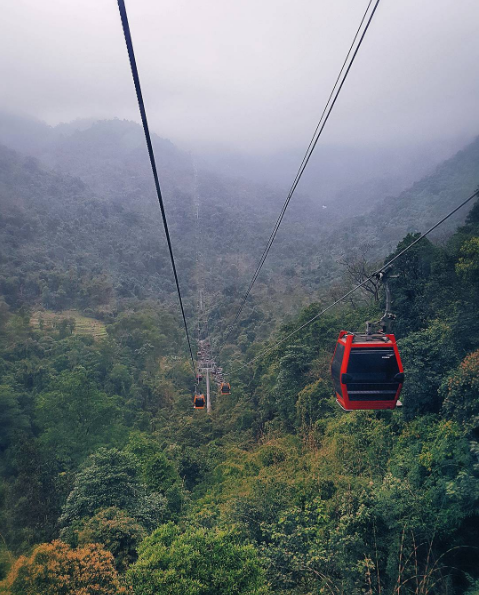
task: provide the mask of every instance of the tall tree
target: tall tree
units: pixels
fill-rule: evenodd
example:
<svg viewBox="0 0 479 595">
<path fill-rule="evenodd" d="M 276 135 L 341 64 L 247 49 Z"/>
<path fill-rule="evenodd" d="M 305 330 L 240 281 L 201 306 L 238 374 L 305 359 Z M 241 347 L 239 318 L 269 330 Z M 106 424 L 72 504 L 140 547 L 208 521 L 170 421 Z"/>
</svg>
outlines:
<svg viewBox="0 0 479 595">
<path fill-rule="evenodd" d="M 161 522 L 166 512 L 166 498 L 158 493 L 150 493 L 142 483 L 140 477 L 140 470 L 134 456 L 115 449 L 100 448 L 98 452 L 90 456 L 83 470 L 78 473 L 75 480 L 74 488 L 69 495 L 61 516 L 60 521 L 64 528 L 62 534 L 66 536 L 71 528 L 77 526 L 82 519 L 93 517 L 99 510 L 114 506 L 125 511 L 147 529 L 151 530 Z"/>
</svg>

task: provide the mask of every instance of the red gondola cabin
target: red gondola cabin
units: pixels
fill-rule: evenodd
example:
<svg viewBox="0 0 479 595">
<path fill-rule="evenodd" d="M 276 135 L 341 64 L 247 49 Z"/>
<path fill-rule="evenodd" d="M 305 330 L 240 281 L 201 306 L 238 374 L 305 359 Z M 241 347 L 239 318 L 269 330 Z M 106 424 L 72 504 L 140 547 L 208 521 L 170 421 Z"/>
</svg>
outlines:
<svg viewBox="0 0 479 595">
<path fill-rule="evenodd" d="M 196 409 L 204 409 L 205 407 L 205 398 L 203 394 L 195 394 L 194 397 L 193 402 L 195 410 Z"/>
<path fill-rule="evenodd" d="M 331 366 L 331 371 L 338 403 L 345 411 L 358 410 L 373 410 L 392 409 L 396 407 L 404 379 L 404 373 L 394 334 L 384 334 L 368 335 L 341 331 L 338 339 Z"/>
<path fill-rule="evenodd" d="M 231 395 L 231 388 L 229 383 L 223 382 L 222 382 L 220 387 L 220 391 L 221 395 Z"/>
</svg>

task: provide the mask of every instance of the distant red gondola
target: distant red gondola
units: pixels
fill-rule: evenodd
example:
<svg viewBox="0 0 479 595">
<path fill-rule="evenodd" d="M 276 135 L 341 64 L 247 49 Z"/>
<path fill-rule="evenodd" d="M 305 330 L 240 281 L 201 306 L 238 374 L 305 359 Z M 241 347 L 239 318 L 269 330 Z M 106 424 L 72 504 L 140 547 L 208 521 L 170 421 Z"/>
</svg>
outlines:
<svg viewBox="0 0 479 595">
<path fill-rule="evenodd" d="M 231 388 L 229 383 L 223 382 L 222 382 L 220 387 L 220 391 L 221 395 L 231 395 Z"/>
<path fill-rule="evenodd" d="M 193 404 L 195 409 L 204 409 L 206 403 L 205 398 L 203 394 L 196 394 L 194 395 Z"/>
<path fill-rule="evenodd" d="M 341 331 L 337 343 L 331 366 L 331 371 L 338 403 L 345 411 L 358 410 L 374 410 L 393 409 L 397 406 L 404 379 L 404 372 L 394 334 L 376 334 L 370 335 Z"/>
</svg>

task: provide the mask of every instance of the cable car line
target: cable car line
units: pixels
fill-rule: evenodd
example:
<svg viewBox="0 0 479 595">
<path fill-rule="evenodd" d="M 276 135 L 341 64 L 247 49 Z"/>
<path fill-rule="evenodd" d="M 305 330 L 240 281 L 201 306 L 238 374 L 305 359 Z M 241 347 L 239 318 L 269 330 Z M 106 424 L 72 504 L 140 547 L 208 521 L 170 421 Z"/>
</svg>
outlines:
<svg viewBox="0 0 479 595">
<path fill-rule="evenodd" d="M 310 150 L 318 142 L 316 136 L 326 113 L 327 108 L 331 101 L 334 93 L 338 85 L 352 51 L 360 32 L 367 15 L 372 4 L 373 0 L 369 0 L 369 3 L 365 11 L 343 63 L 334 85 L 329 96 L 317 125 L 307 149 L 294 180 L 291 188 L 295 188 L 310 157 L 311 157 Z"/>
<path fill-rule="evenodd" d="M 228 373 L 229 376 L 245 368 L 272 351 L 277 347 L 319 318 L 328 311 L 343 301 L 378 275 L 400 258 L 414 246 L 472 200 L 479 196 L 479 188 L 470 196 L 459 205 L 410 244 L 399 253 L 373 273 L 366 279 L 357 285 L 340 298 L 335 301 L 323 309 L 310 319 L 278 341 L 268 348 L 262 351 L 253 358 L 244 364 Z"/>
<path fill-rule="evenodd" d="M 257 279 L 272 246 L 289 204 L 329 118 L 349 73 L 379 4 L 380 0 L 376 1 L 347 67 L 346 66 L 369 10 L 374 0 L 370 0 L 353 40 L 332 90 L 302 161 L 287 196 L 264 251 L 262 255 L 245 294 L 242 299 L 240 305 L 233 321 L 229 327 L 227 334 L 222 344 L 223 346 L 230 336 L 243 310 L 252 289 Z M 344 71 L 344 75 L 340 83 L 341 76 Z"/>
<path fill-rule="evenodd" d="M 117 0 L 126 44 L 136 93 L 144 132 L 151 166 L 154 179 L 157 196 L 159 204 L 172 267 L 186 336 L 193 370 L 193 374 L 195 374 L 195 365 L 188 327 L 180 287 L 169 230 L 167 222 L 166 215 L 157 169 L 147 118 L 134 51 L 126 9 L 124 0 Z"/>
<path fill-rule="evenodd" d="M 231 395 L 231 388 L 230 384 L 225 382 L 222 372 L 222 368 L 218 367 L 212 352 L 209 334 L 208 322 L 209 310 L 204 299 L 205 281 L 201 273 L 202 269 L 201 254 L 199 250 L 200 240 L 201 235 L 200 230 L 200 195 L 198 187 L 196 163 L 194 166 L 194 182 L 196 202 L 196 279 L 198 294 L 198 307 L 197 336 L 198 352 L 195 390 L 193 398 L 193 405 L 194 409 L 206 409 L 207 413 L 211 413 L 212 409 L 212 396 L 210 379 L 212 379 L 219 388 L 219 395 L 223 396 Z M 204 378 L 206 381 L 206 398 L 200 387 Z"/>
</svg>

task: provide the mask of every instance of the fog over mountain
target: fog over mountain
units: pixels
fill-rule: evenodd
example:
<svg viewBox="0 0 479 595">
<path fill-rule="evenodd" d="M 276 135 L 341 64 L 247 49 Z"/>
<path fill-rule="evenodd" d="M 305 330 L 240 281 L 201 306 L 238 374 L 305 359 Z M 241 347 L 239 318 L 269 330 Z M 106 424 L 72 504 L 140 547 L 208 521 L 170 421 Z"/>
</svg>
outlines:
<svg viewBox="0 0 479 595">
<path fill-rule="evenodd" d="M 293 3 L 282 0 L 228 2 L 209 0 L 199 3 L 182 0 L 136 0 L 127 3 L 145 100 L 152 129 L 185 149 L 221 147 L 249 154 L 294 153 L 299 164 L 368 1 L 338 0 L 334 2 L 303 0 Z M 479 41 L 476 34 L 479 6 L 474 0 L 407 0 L 381 3 L 325 133 L 324 145 L 359 147 L 407 147 L 462 138 L 470 139 L 478 132 L 479 110 L 479 80 L 475 74 L 479 57 Z M 30 114 L 54 124 L 82 117 L 99 119 L 116 117 L 139 120 L 137 107 L 116 3 L 93 0 L 65 2 L 61 0 L 25 0 L 8 4 L 0 44 L 1 107 Z"/>
<path fill-rule="evenodd" d="M 0 196 L 7 238 L 5 251 L 16 255 L 15 269 L 6 268 L 6 275 L 24 266 L 26 279 L 30 274 L 30 259 L 41 260 L 63 275 L 80 277 L 104 270 L 119 298 L 154 296 L 169 300 L 174 293 L 160 216 L 141 126 L 128 120 L 80 120 L 52 127 L 38 120 L 0 113 L 0 145 L 4 145 L 0 162 Z M 276 294 L 269 307 L 292 312 L 337 281 L 344 272 L 340 263 L 367 253 L 370 260 L 382 259 L 406 233 L 427 229 L 478 185 L 479 143 L 477 139 L 449 159 L 436 164 L 440 151 L 412 151 L 408 161 L 396 162 L 396 172 L 382 168 L 382 177 L 367 179 L 368 165 L 386 162 L 394 153 L 383 158 L 372 151 L 358 155 L 356 151 L 336 150 L 323 157 L 328 166 L 321 181 L 313 178 L 296 194 L 250 300 L 253 309 L 256 296 Z M 270 177 L 255 175 L 253 161 L 233 160 L 234 167 L 214 168 L 206 157 L 181 150 L 168 140 L 152 135 L 175 253 L 190 316 L 196 306 L 196 270 L 198 257 L 210 298 L 227 311 L 211 313 L 218 318 L 231 315 L 227 304 L 245 288 L 284 200 L 286 185 L 277 164 L 270 162 Z M 441 227 L 441 234 L 450 235 L 467 214 L 463 210 Z M 38 280 L 30 282 L 33 294 L 40 295 Z M 48 304 L 59 291 L 53 282 Z M 363 172 L 353 164 L 365 163 Z M 201 219 L 196 221 L 197 203 Z M 354 184 L 354 174 L 362 182 Z"/>
<path fill-rule="evenodd" d="M 241 275 L 247 278 L 283 203 L 367 3 L 301 1 L 295 4 L 266 0 L 258 5 L 249 0 L 236 5 L 210 0 L 198 5 L 182 0 L 158 4 L 150 0 L 127 2 L 136 54 L 165 197 L 179 255 L 191 259 L 193 202 L 198 191 L 208 213 L 203 241 L 205 253 L 216 255 L 221 227 L 234 220 L 235 230 L 229 236 L 231 254 L 242 253 Z M 479 131 L 479 83 L 473 73 L 479 58 L 479 43 L 474 31 L 479 9 L 474 1 L 426 0 L 419 4 L 406 0 L 399 5 L 381 2 L 335 108 L 304 174 L 270 257 L 272 269 L 281 269 L 286 257 L 292 270 L 310 253 L 316 260 L 303 271 L 314 286 L 327 282 L 341 253 L 372 242 L 377 257 L 405 233 L 431 221 L 456 197 L 453 172 L 435 169 L 465 147 L 472 159 L 458 193 L 474 182 L 476 150 L 471 145 Z M 40 160 L 41 167 L 60 175 L 78 177 L 95 197 L 157 221 L 157 205 L 116 3 L 47 1 L 40 6 L 32 0 L 23 0 L 9 8 L 0 47 L 4 56 L 0 73 L 5 84 L 0 99 L 0 144 Z M 419 202 L 417 217 L 397 221 L 391 238 L 374 224 L 395 210 L 396 200 L 417 201 L 416 182 L 424 180 L 430 212 Z M 363 229 L 349 246 L 323 251 L 344 224 L 351 231 L 356 224 Z M 218 282 L 223 266 L 234 266 L 227 257 L 209 271 Z M 436 204 L 434 190 L 438 179 L 445 195 Z M 295 244 L 302 233 L 301 249 Z M 297 261 L 296 249 L 304 255 Z"/>
<path fill-rule="evenodd" d="M 433 172 L 435 167 L 468 144 L 465 136 L 452 139 L 397 147 L 359 147 L 339 145 L 319 145 L 303 177 L 293 205 L 301 211 L 305 205 L 305 196 L 318 205 L 333 211 L 342 218 L 366 212 L 385 197 L 397 194 L 408 188 L 412 183 Z M 100 186 L 96 191 L 110 193 L 129 181 L 124 179 L 124 167 L 141 167 L 143 179 L 151 182 L 143 134 L 139 126 L 131 122 L 102 124 L 94 119 L 77 119 L 71 122 L 52 126 L 34 118 L 0 111 L 0 142 L 25 154 L 34 156 L 54 169 L 60 168 L 91 183 L 93 177 Z M 297 151 L 292 150 L 266 155 L 255 155 L 237 151 L 199 148 L 194 151 L 182 151 L 167 140 L 154 135 L 161 148 L 157 155 L 162 173 L 162 183 L 175 176 L 175 171 L 189 169 L 193 161 L 202 170 L 228 177 L 234 185 L 239 180 L 267 186 L 278 195 L 277 207 L 280 208 L 280 199 L 285 197 L 298 168 Z M 129 149 L 137 154 L 131 162 L 119 167 L 115 160 L 119 150 L 125 159 Z M 118 177 L 104 175 L 105 162 L 111 162 L 112 166 L 121 170 Z M 88 151 L 78 160 L 76 142 L 88 143 Z M 107 138 L 121 130 L 121 143 L 118 147 Z"/>
</svg>

